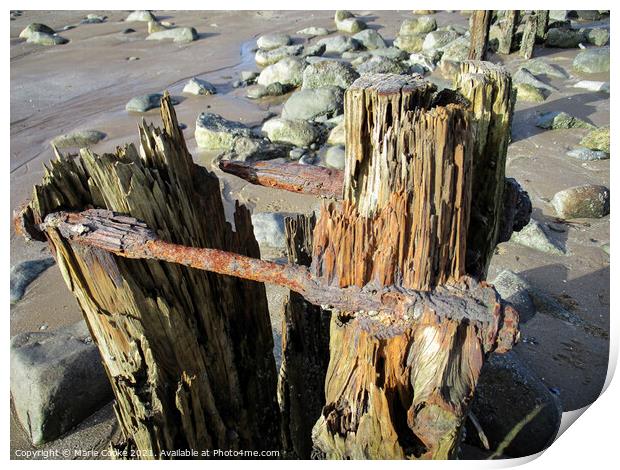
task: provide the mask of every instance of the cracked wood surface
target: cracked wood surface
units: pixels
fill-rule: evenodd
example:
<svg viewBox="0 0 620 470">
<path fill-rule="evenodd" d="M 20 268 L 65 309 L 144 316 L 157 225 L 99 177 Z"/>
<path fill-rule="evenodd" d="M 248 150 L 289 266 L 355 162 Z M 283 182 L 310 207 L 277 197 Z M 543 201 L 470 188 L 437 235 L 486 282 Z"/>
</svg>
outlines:
<svg viewBox="0 0 620 470">
<path fill-rule="evenodd" d="M 314 232 L 313 273 L 332 287 L 364 286 L 380 289 L 389 284 L 430 293 L 435 301 L 436 293 L 449 286 L 460 285 L 461 293 L 473 293 L 470 275 L 484 277 L 484 263 L 497 242 L 500 219 L 496 198 L 503 204 L 504 168 L 494 168 L 494 163 L 505 165 L 505 153 L 490 159 L 491 144 L 508 140 L 510 116 L 501 113 L 512 110 L 510 100 L 493 88 L 495 75 L 504 76 L 502 68 L 486 73 L 487 63 L 473 63 L 461 96 L 451 91 L 436 93 L 434 86 L 414 76 L 367 75 L 357 80 L 345 93 L 346 148 L 343 205 L 325 204 Z M 474 309 L 453 299 L 442 305 L 451 315 L 440 316 L 422 308 L 413 323 L 386 323 L 362 312 L 343 310 L 333 313 L 330 337 L 330 361 L 325 384 L 326 404 L 313 430 L 315 455 L 327 458 L 432 459 L 454 458 L 457 450 L 462 426 L 486 354 L 508 350 L 517 338 L 518 315 L 512 310 L 497 310 L 497 320 L 503 325 L 514 325 L 513 335 L 504 338 L 502 348 L 487 347 L 502 335 L 476 314 Z M 480 194 L 478 185 L 491 174 L 490 188 Z M 488 211 L 496 219 L 478 220 L 481 210 Z M 482 239 L 470 246 L 471 227 Z"/>
<path fill-rule="evenodd" d="M 97 247 L 73 242 L 51 226 L 44 232 L 67 285 L 77 299 L 110 379 L 116 399 L 116 413 L 128 446 L 141 452 L 141 458 L 162 458 L 161 452 L 179 449 L 279 449 L 279 413 L 276 401 L 276 369 L 272 351 L 273 343 L 265 290 L 262 284 L 159 261 L 122 258 Z M 249 210 L 239 205 L 235 212 L 235 232 L 226 221 L 217 178 L 192 162 L 170 101 L 167 95 L 161 105 L 163 130 L 144 123 L 140 124 L 140 152 L 132 145 L 117 149 L 116 154 L 97 155 L 83 149 L 78 157 L 59 155 L 48 165 L 42 183 L 35 186 L 32 200 L 22 214 L 22 227 L 30 233 L 51 213 L 96 207 L 125 214 L 114 222 L 121 225 L 131 217 L 137 217 L 155 231 L 160 239 L 189 246 L 202 246 L 253 257 L 259 257 L 259 248 L 253 234 Z M 120 243 L 108 237 L 103 244 L 108 246 Z M 137 224 L 133 229 L 144 234 L 144 226 Z"/>
</svg>

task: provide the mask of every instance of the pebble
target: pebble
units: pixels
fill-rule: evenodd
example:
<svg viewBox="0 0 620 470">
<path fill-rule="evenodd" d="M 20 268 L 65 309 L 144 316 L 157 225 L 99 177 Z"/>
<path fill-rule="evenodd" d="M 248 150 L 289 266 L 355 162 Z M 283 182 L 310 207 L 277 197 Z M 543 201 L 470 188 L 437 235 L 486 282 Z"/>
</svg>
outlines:
<svg viewBox="0 0 620 470">
<path fill-rule="evenodd" d="M 216 89 L 214 85 L 207 81 L 193 77 L 183 88 L 183 93 L 186 93 L 194 95 L 211 95 L 216 93 Z"/>
<path fill-rule="evenodd" d="M 591 161 L 604 160 L 609 159 L 609 154 L 603 151 L 597 150 L 593 150 L 583 147 L 578 147 L 571 150 L 565 154 L 569 157 L 584 161 Z"/>
<path fill-rule="evenodd" d="M 195 28 L 191 27 L 179 27 L 177 28 L 169 29 L 162 31 L 155 32 L 146 37 L 147 40 L 161 40 L 172 39 L 176 43 L 184 43 L 194 41 L 198 39 L 198 34 Z"/>
<path fill-rule="evenodd" d="M 125 106 L 125 110 L 128 112 L 135 112 L 142 113 L 154 108 L 159 108 L 163 94 L 159 93 L 152 93 L 132 98 Z M 174 98 L 172 100 L 173 104 L 178 104 Z"/>
<path fill-rule="evenodd" d="M 597 92 L 601 92 L 610 93 L 610 86 L 609 82 L 583 80 L 585 81 L 580 81 L 573 85 L 576 88 L 586 89 L 587 90 Z"/>
<path fill-rule="evenodd" d="M 327 167 L 343 170 L 345 165 L 345 151 L 343 146 L 332 146 L 327 149 L 325 156 L 325 163 Z"/>
<path fill-rule="evenodd" d="M 291 37 L 288 35 L 280 33 L 272 33 L 260 36 L 257 40 L 257 46 L 261 49 L 266 50 L 270 50 L 289 45 L 291 42 Z"/>
<path fill-rule="evenodd" d="M 330 34 L 328 29 L 320 27 L 308 27 L 296 32 L 300 35 L 317 36 L 322 36 Z"/>
<path fill-rule="evenodd" d="M 241 123 L 228 120 L 217 114 L 211 113 L 201 113 L 196 120 L 195 133 L 196 144 L 201 148 L 212 150 L 232 150 L 238 137 L 252 138 L 254 135 L 250 128 Z"/>
<path fill-rule="evenodd" d="M 125 21 L 130 22 L 143 22 L 156 21 L 155 17 L 150 11 L 146 10 L 136 10 L 129 14 Z"/>
</svg>

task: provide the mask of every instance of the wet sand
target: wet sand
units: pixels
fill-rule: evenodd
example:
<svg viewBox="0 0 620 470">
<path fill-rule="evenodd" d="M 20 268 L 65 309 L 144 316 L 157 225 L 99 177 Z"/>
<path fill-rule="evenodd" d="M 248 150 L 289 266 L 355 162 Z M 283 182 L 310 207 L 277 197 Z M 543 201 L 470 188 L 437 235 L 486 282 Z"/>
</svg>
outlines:
<svg viewBox="0 0 620 470">
<path fill-rule="evenodd" d="M 146 41 L 146 23 L 122 23 L 128 12 L 73 11 L 69 12 L 26 11 L 11 24 L 11 209 L 26 199 L 43 175 L 43 164 L 54 157 L 48 142 L 56 136 L 78 129 L 95 129 L 105 132 L 108 137 L 91 148 L 101 154 L 127 142 L 137 143 L 137 125 L 143 117 L 148 121 L 160 122 L 157 109 L 141 115 L 126 113 L 125 104 L 133 96 L 167 90 L 181 102 L 175 107 L 180 121 L 188 126 L 184 132 L 194 159 L 222 176 L 225 198 L 241 200 L 257 211 L 309 212 L 318 206 L 318 199 L 252 186 L 232 176 L 224 175 L 212 165 L 214 154 L 198 151 L 193 137 L 196 117 L 205 110 L 257 127 L 272 113 L 278 113 L 285 96 L 255 103 L 245 97 L 245 89 L 231 87 L 241 70 L 257 70 L 252 51 L 257 37 L 267 32 L 285 32 L 304 42 L 295 32 L 309 26 L 324 26 L 334 31 L 333 12 L 155 12 L 158 19 L 196 28 L 201 38 L 189 44 L 176 44 L 169 41 Z M 549 202 L 556 191 L 587 182 L 609 186 L 609 160 L 588 162 L 569 159 L 564 152 L 576 146 L 586 132 L 580 129 L 545 131 L 534 126 L 536 114 L 542 111 L 564 111 L 599 126 L 609 124 L 609 95 L 571 88 L 578 80 L 609 80 L 609 74 L 579 76 L 570 66 L 579 49 L 537 49 L 535 55 L 561 66 L 572 76 L 568 79 L 553 79 L 550 83 L 557 88 L 543 104 L 517 103 L 513 127 L 513 141 L 508 150 L 507 176 L 515 177 L 529 193 L 534 206 L 533 217 L 542 222 L 553 220 L 554 212 Z M 551 233 L 566 250 L 567 256 L 545 254 L 510 242 L 500 245 L 491 265 L 490 279 L 506 268 L 521 274 L 535 286 L 566 302 L 575 314 L 605 331 L 609 331 L 609 257 L 600 247 L 609 241 L 609 217 L 576 221 L 563 233 Z M 607 369 L 608 339 L 540 313 L 522 327 L 522 337 L 534 337 L 537 344 L 518 343 L 515 350 L 549 387 L 559 392 L 565 410 L 576 410 L 594 401 L 602 389 Z M 53 329 L 82 319 L 76 302 L 66 288 L 57 267 L 51 267 L 32 283 L 21 301 L 11 307 L 10 334 L 37 330 L 44 326 Z M 71 41 L 67 45 L 46 47 L 26 43 L 17 36 L 30 22 L 40 22 L 59 30 L 70 24 L 78 27 L 59 33 Z M 412 12 L 356 12 L 391 44 L 403 19 Z M 42 244 L 28 244 L 11 231 L 11 264 L 50 255 Z M 183 96 L 180 91 L 188 79 L 195 76 L 214 83 L 218 93 L 212 96 Z M 285 294 L 276 288 L 268 288 L 276 337 L 280 328 L 279 307 Z M 11 449 L 29 447 L 19 426 L 11 419 Z M 435 15 L 439 24 L 468 24 L 465 16 L 442 12 Z M 89 12 L 109 16 L 103 24 L 78 24 Z M 523 61 L 514 55 L 503 59 L 511 72 Z M 137 32 L 123 35 L 121 31 L 129 26 Z"/>
</svg>

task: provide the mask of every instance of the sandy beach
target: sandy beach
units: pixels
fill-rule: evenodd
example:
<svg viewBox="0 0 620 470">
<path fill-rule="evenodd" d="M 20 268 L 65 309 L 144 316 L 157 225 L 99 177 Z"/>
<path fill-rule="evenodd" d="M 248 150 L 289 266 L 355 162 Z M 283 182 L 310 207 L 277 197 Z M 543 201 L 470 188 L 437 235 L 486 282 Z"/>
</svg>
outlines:
<svg viewBox="0 0 620 470">
<path fill-rule="evenodd" d="M 108 136 L 91 148 L 96 153 L 110 152 L 126 142 L 138 143 L 137 125 L 141 121 L 160 123 L 158 109 L 139 114 L 125 112 L 125 104 L 134 96 L 167 90 L 180 102 L 175 108 L 180 122 L 187 126 L 183 132 L 194 161 L 221 176 L 224 199 L 241 201 L 255 212 L 309 213 L 321 205 L 317 198 L 254 186 L 221 171 L 213 164 L 216 154 L 198 149 L 194 136 L 196 117 L 206 110 L 257 128 L 269 117 L 278 114 L 289 95 L 252 101 L 245 96 L 246 89 L 231 86 L 243 70 L 259 70 L 254 60 L 257 36 L 275 31 L 290 34 L 298 43 L 317 42 L 295 33 L 308 26 L 322 26 L 333 30 L 333 11 L 286 12 L 220 11 L 156 11 L 157 19 L 196 28 L 200 38 L 184 45 L 167 41 L 147 41 L 146 23 L 126 23 L 127 11 L 26 11 L 10 23 L 11 123 L 10 174 L 11 210 L 27 199 L 43 175 L 43 165 L 54 157 L 49 141 L 55 137 L 79 129 L 98 129 Z M 609 253 L 602 248 L 610 239 L 608 216 L 598 219 L 577 219 L 561 225 L 561 231 L 549 230 L 549 236 L 566 254 L 544 253 L 510 241 L 498 246 L 488 275 L 491 282 L 500 272 L 510 269 L 558 301 L 581 322 L 570 323 L 541 312 L 522 326 L 522 341 L 513 349 L 553 392 L 558 394 L 565 411 L 579 409 L 593 402 L 600 393 L 607 371 L 609 335 Z M 542 224 L 557 224 L 556 214 L 550 202 L 556 192 L 578 184 L 610 185 L 610 160 L 582 161 L 565 156 L 588 132 L 584 129 L 543 130 L 535 125 L 538 113 L 561 110 L 596 126 L 609 126 L 610 95 L 572 87 L 580 80 L 609 81 L 609 74 L 580 74 L 570 66 L 580 49 L 537 48 L 535 55 L 563 68 L 570 77 L 546 80 L 554 89 L 544 103 L 535 104 L 517 101 L 514 117 L 512 139 L 508 152 L 507 176 L 516 178 L 529 194 L 534 208 L 532 217 Z M 82 319 L 78 304 L 70 294 L 56 265 L 36 278 L 20 301 L 10 306 L 10 335 L 65 326 Z M 118 430 L 109 405 L 80 430 L 91 437 L 68 436 L 70 446 L 87 441 L 103 447 Z M 392 43 L 403 19 L 411 16 L 411 11 L 355 11 L 356 15 Z M 69 24 L 77 27 L 60 32 L 70 43 L 52 48 L 30 44 L 17 37 L 32 22 L 44 23 L 58 31 Z M 27 243 L 11 229 L 10 264 L 51 256 L 45 244 Z M 203 96 L 182 95 L 182 87 L 194 76 L 214 83 L 218 94 Z M 281 328 L 280 308 L 285 297 L 283 289 L 267 287 L 275 339 Z M 11 421 L 11 450 L 34 449 L 14 417 Z M 467 26 L 467 18 L 458 12 L 434 14 L 439 26 L 448 24 Z M 514 73 L 524 61 L 516 54 L 492 57 Z M 101 24 L 79 24 L 90 12 L 108 17 Z M 429 78 L 444 85 L 447 81 L 437 69 Z M 282 254 L 264 251 L 264 257 L 276 258 Z M 130 26 L 136 33 L 121 33 Z"/>
</svg>

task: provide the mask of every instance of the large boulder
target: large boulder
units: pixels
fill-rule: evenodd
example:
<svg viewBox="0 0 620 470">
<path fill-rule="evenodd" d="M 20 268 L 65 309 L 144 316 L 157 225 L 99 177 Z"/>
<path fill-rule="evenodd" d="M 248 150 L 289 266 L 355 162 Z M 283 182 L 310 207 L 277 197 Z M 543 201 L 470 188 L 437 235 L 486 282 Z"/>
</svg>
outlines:
<svg viewBox="0 0 620 470">
<path fill-rule="evenodd" d="M 255 238 L 261 248 L 284 250 L 286 246 L 285 226 L 284 221 L 285 217 L 290 214 L 269 212 L 262 212 L 260 213 L 253 213 L 251 217 L 253 228 Z"/>
<path fill-rule="evenodd" d="M 573 61 L 573 68 L 578 71 L 586 73 L 598 73 L 609 72 L 610 68 L 610 51 L 609 47 L 598 48 L 588 49 L 579 53 Z"/>
<path fill-rule="evenodd" d="M 34 445 L 40 445 L 55 439 L 89 416 L 112 399 L 112 392 L 107 376 L 101 363 L 98 349 L 91 339 L 86 324 L 82 321 L 72 326 L 49 332 L 22 333 L 12 338 L 10 346 L 10 387 L 16 416 Z"/>
<path fill-rule="evenodd" d="M 533 85 L 525 83 L 518 83 L 514 86 L 517 92 L 517 100 L 526 102 L 535 103 L 541 103 L 545 101 L 547 97 L 548 93 L 545 89 L 537 87 Z"/>
<path fill-rule="evenodd" d="M 609 190 L 606 186 L 598 185 L 587 184 L 573 187 L 558 192 L 554 196 L 551 202 L 558 216 L 566 219 L 579 218 L 600 218 L 609 214 L 610 206 Z"/>
<path fill-rule="evenodd" d="M 209 150 L 232 150 L 237 139 L 241 137 L 246 138 L 252 138 L 254 136 L 250 128 L 241 123 L 228 120 L 219 115 L 212 113 L 201 113 L 196 120 L 195 133 L 195 138 L 197 145 L 201 148 Z"/>
<path fill-rule="evenodd" d="M 325 166 L 335 169 L 344 170 L 345 164 L 345 151 L 343 146 L 331 146 L 326 150 L 324 158 L 325 162 Z"/>
<path fill-rule="evenodd" d="M 277 82 L 286 85 L 290 85 L 296 87 L 301 85 L 302 81 L 302 76 L 305 65 L 305 63 L 302 59 L 295 57 L 287 57 L 274 64 L 269 66 L 262 70 L 257 80 L 258 85 L 266 86 Z"/>
<path fill-rule="evenodd" d="M 331 145 L 340 145 L 344 146 L 346 138 L 345 129 L 345 123 L 343 119 L 342 121 L 332 128 L 329 134 L 327 139 L 327 143 Z"/>
<path fill-rule="evenodd" d="M 467 59 L 469 51 L 470 45 L 470 38 L 462 36 L 442 47 L 443 53 L 441 60 L 444 61 L 454 61 L 459 62 Z"/>
<path fill-rule="evenodd" d="M 546 83 L 539 79 L 531 72 L 528 69 L 521 67 L 513 74 L 513 83 L 518 84 L 526 84 L 549 91 L 557 91 L 553 86 Z"/>
<path fill-rule="evenodd" d="M 315 88 L 319 88 L 331 86 L 336 86 L 346 90 L 360 75 L 349 63 L 332 60 L 326 60 L 309 65 L 304 69 L 303 78 L 302 89 Z"/>
<path fill-rule="evenodd" d="M 609 41 L 610 34 L 608 29 L 600 28 L 592 28 L 594 29 L 589 29 L 585 32 L 588 43 L 599 47 L 607 45 Z"/>
<path fill-rule="evenodd" d="M 471 407 L 471 411 L 477 419 L 487 438 L 491 449 L 495 449 L 517 425 L 539 408 L 539 413 L 521 429 L 504 451 L 505 456 L 514 458 L 528 456 L 542 451 L 554 441 L 560 426 L 562 414 L 562 408 L 559 398 L 550 392 L 545 385 L 520 359 L 513 351 L 505 354 L 492 354 L 482 368 Z M 468 421 L 466 442 L 476 445 L 478 441 L 476 431 Z"/>
<path fill-rule="evenodd" d="M 395 60 L 405 60 L 410 54 L 405 51 L 395 47 L 387 47 L 385 48 L 374 49 L 369 51 L 371 56 L 376 57 L 386 57 Z"/>
<path fill-rule="evenodd" d="M 342 113 L 343 107 L 343 91 L 340 87 L 330 87 L 311 89 L 305 89 L 293 93 L 283 106 L 282 117 L 286 119 L 293 119 L 312 120 L 321 117 L 332 117 Z"/>
<path fill-rule="evenodd" d="M 313 124 L 303 120 L 291 120 L 276 117 L 267 121 L 263 125 L 262 130 L 268 137 L 270 141 L 275 142 L 290 144 L 297 147 L 308 147 L 319 138 L 320 134 L 318 130 Z"/>
<path fill-rule="evenodd" d="M 538 58 L 529 60 L 524 64 L 523 68 L 527 70 L 534 75 L 546 75 L 550 77 L 564 79 L 568 78 L 566 71 L 559 66 L 555 64 L 551 64 L 540 58 Z"/>
</svg>

